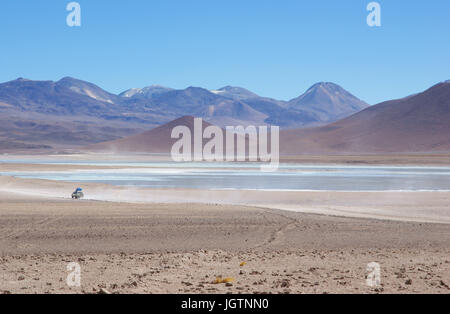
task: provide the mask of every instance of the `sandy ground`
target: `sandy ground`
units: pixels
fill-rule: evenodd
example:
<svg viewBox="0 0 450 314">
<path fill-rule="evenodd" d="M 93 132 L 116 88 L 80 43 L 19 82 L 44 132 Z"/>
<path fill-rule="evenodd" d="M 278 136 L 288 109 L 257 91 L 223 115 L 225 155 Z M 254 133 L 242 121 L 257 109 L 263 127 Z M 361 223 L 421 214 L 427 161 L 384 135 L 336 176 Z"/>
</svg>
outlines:
<svg viewBox="0 0 450 314">
<path fill-rule="evenodd" d="M 75 201 L 50 197 L 39 197 L 0 191 L 0 293 L 98 293 L 102 288 L 114 293 L 422 293 L 450 293 L 450 225 L 325 216 L 243 206 L 192 204 L 138 204 L 92 201 Z M 381 287 L 375 288 L 366 286 L 367 264 L 378 262 L 381 269 Z M 81 268 L 81 287 L 70 287 L 65 283 L 68 275 L 67 264 L 77 262 Z M 233 278 L 229 284 L 213 284 L 217 277 Z"/>
</svg>

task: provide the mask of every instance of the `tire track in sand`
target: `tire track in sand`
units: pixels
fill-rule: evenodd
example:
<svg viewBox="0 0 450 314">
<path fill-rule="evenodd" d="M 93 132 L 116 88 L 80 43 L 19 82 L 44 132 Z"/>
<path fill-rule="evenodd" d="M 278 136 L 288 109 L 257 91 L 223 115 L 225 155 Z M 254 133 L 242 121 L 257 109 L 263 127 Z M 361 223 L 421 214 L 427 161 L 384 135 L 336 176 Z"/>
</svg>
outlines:
<svg viewBox="0 0 450 314">
<path fill-rule="evenodd" d="M 262 215 L 268 222 L 269 220 L 266 215 L 268 214 L 272 216 L 277 216 L 289 221 L 285 224 L 284 224 L 279 228 L 272 232 L 269 237 L 260 244 L 254 247 L 259 248 L 271 245 L 280 245 L 284 243 L 286 238 L 285 237 L 285 233 L 289 231 L 300 227 L 299 223 L 300 223 L 297 219 L 286 216 L 280 213 L 277 213 L 269 209 L 263 208 L 258 208 L 263 211 Z"/>
</svg>

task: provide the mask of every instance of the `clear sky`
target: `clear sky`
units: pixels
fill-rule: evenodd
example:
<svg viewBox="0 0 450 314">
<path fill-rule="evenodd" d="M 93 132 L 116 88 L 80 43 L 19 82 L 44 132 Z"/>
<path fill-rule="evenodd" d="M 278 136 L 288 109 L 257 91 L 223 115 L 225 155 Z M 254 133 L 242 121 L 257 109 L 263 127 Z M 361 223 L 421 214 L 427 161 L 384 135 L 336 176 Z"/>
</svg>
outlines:
<svg viewBox="0 0 450 314">
<path fill-rule="evenodd" d="M 316 82 L 329 81 L 339 84 L 360 98 L 372 104 L 421 91 L 440 81 L 450 79 L 450 0 L 390 0 L 378 1 L 381 5 L 381 28 L 370 28 L 366 22 L 368 0 L 128 0 L 78 0 L 81 6 L 82 27 L 69 28 L 66 23 L 68 0 L 2 0 L 0 4 L 0 82 L 23 77 L 38 80 L 57 80 L 67 75 L 92 82 L 111 92 L 118 93 L 129 88 L 157 84 L 175 88 L 198 86 L 213 89 L 229 85 L 245 87 L 261 95 L 288 100 L 299 95 Z"/>
</svg>

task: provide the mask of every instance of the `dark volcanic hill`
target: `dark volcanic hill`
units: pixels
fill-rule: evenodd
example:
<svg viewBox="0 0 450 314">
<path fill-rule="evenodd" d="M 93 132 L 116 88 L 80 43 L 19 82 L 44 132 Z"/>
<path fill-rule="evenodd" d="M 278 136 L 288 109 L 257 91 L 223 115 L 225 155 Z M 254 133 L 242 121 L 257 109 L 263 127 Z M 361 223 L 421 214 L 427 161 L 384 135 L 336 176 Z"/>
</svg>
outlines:
<svg viewBox="0 0 450 314">
<path fill-rule="evenodd" d="M 401 99 L 385 102 L 366 109 L 359 113 L 335 123 L 322 127 L 304 130 L 293 130 L 283 132 L 281 144 L 281 153 L 288 154 L 319 153 L 323 152 L 342 153 L 417 152 L 429 152 L 450 151 L 450 83 L 440 83 L 422 93 Z"/>
</svg>

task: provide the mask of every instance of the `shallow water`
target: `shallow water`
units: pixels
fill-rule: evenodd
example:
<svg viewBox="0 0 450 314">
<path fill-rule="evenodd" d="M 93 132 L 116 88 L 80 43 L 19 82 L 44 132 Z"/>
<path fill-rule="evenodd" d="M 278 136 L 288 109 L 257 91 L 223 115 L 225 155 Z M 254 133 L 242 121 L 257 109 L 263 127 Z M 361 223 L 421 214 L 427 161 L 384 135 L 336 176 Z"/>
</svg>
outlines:
<svg viewBox="0 0 450 314">
<path fill-rule="evenodd" d="M 4 172 L 0 175 L 22 178 L 56 180 L 56 181 L 105 183 L 120 186 L 135 186 L 155 188 L 185 188 L 225 190 L 229 189 L 260 190 L 324 191 L 450 191 L 450 167 L 372 166 L 319 166 L 292 164 L 281 164 L 278 172 L 268 173 L 260 172 L 260 164 L 238 163 L 181 163 L 163 162 L 159 163 L 97 162 L 63 161 L 65 162 L 43 161 L 39 164 L 89 165 L 98 166 L 115 166 L 121 169 L 98 169 L 63 171 L 35 172 L 30 171 L 16 172 Z"/>
</svg>

